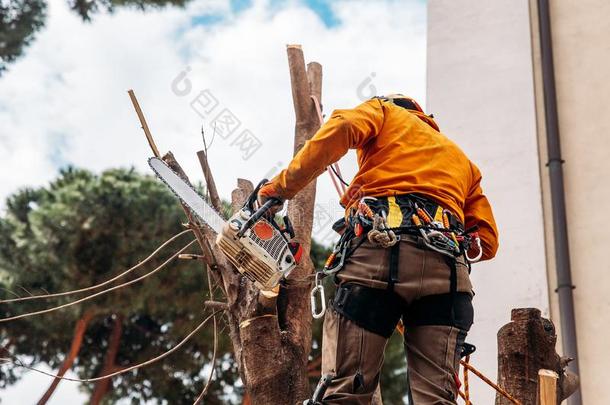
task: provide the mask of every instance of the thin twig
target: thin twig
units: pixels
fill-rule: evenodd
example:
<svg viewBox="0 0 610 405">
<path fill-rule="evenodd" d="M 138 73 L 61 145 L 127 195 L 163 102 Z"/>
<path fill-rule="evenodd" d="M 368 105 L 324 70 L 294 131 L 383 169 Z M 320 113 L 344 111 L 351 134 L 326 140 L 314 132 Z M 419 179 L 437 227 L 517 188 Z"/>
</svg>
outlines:
<svg viewBox="0 0 610 405">
<path fill-rule="evenodd" d="M 214 178 L 212 174 L 211 169 L 209 165 L 207 152 L 205 150 L 201 150 L 196 153 L 203 172 L 206 183 L 206 189 L 213 207 L 220 212 L 222 211 L 222 203 L 218 193 Z"/>
<path fill-rule="evenodd" d="M 138 101 L 133 90 L 129 89 L 128 93 L 133 105 L 140 122 L 150 147 L 156 157 L 160 157 L 160 153 L 155 143 L 145 118 Z"/>
<path fill-rule="evenodd" d="M 0 289 L 5 291 L 17 297 L 21 298 L 21 296 L 14 292 L 6 288 L 2 287 L 0 287 Z M 0 301 L 1 302 L 8 302 L 6 301 Z"/>
<path fill-rule="evenodd" d="M 24 291 L 31 297 L 34 295 L 24 287 L 20 285 L 17 286 Z"/>
<path fill-rule="evenodd" d="M 219 310 L 228 310 L 229 307 L 227 303 L 223 302 L 215 301 L 211 301 L 209 300 L 204 302 L 204 306 L 208 308 Z"/>
</svg>

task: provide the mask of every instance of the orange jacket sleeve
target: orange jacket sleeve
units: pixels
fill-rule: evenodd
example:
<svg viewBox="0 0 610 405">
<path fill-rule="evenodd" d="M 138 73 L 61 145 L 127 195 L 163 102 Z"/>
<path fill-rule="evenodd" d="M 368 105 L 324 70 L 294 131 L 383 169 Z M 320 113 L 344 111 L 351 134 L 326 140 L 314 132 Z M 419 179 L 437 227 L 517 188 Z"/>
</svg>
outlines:
<svg viewBox="0 0 610 405">
<path fill-rule="evenodd" d="M 472 165 L 473 182 L 468 195 L 465 201 L 464 211 L 465 225 L 467 229 L 475 225 L 479 227 L 478 231 L 483 251 L 481 261 L 490 259 L 494 257 L 498 248 L 498 232 L 491 207 L 486 197 L 483 193 L 480 185 L 482 177 L 480 171 L 476 166 Z"/>
<path fill-rule="evenodd" d="M 331 117 L 303 147 L 293 159 L 287 168 L 281 172 L 271 181 L 280 196 L 286 199 L 290 199 L 299 191 L 323 172 L 327 166 L 337 161 L 351 149 L 358 148 L 365 144 L 372 137 L 379 133 L 383 125 L 384 115 L 380 100 L 373 99 L 359 105 L 353 109 L 333 111 Z"/>
</svg>

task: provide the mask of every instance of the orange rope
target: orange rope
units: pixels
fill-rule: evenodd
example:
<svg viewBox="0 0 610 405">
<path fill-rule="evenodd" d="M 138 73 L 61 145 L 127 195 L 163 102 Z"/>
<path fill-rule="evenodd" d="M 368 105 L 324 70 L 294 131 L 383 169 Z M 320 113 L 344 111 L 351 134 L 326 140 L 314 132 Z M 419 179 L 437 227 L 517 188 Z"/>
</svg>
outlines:
<svg viewBox="0 0 610 405">
<path fill-rule="evenodd" d="M 463 367 L 463 374 L 464 392 L 464 396 L 463 398 L 465 402 L 465 405 L 470 405 L 472 404 L 470 400 L 469 390 L 469 386 L 468 369 L 465 367 Z M 468 364 L 470 360 L 470 355 L 467 355 L 464 360 L 464 363 Z"/>
<path fill-rule="evenodd" d="M 465 393 L 460 390 L 458 390 L 458 393 L 460 397 L 466 401 L 466 397 Z M 473 405 L 473 403 L 471 401 L 467 402 L 471 405 Z"/>
<path fill-rule="evenodd" d="M 507 392 L 496 384 L 490 380 L 479 371 L 467 362 L 463 360 L 460 360 L 461 365 L 466 369 L 467 369 L 493 388 L 511 402 L 516 405 L 522 405 L 520 401 L 517 400 L 513 397 Z"/>
</svg>

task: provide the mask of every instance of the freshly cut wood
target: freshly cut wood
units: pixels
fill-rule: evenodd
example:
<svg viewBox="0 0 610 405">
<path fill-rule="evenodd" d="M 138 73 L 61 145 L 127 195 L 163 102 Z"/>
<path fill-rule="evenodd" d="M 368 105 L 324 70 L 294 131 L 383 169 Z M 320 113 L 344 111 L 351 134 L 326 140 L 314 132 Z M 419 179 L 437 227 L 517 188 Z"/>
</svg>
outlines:
<svg viewBox="0 0 610 405">
<path fill-rule="evenodd" d="M 559 377 L 557 373 L 551 370 L 539 370 L 538 375 L 539 377 L 538 382 L 539 388 L 538 392 L 539 398 L 538 405 L 558 405 L 557 396 L 557 381 Z"/>
</svg>

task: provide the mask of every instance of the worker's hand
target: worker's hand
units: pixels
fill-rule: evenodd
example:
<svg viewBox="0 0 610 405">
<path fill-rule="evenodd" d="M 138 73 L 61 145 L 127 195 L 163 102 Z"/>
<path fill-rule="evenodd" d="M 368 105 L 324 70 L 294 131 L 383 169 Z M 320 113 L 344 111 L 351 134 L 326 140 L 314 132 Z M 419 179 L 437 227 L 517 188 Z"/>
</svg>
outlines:
<svg viewBox="0 0 610 405">
<path fill-rule="evenodd" d="M 270 213 L 274 215 L 283 208 L 283 204 L 284 200 L 277 191 L 276 187 L 272 182 L 268 182 L 261 187 L 258 193 L 257 199 L 260 206 L 261 206 L 270 199 L 273 198 L 277 199 L 281 202 L 271 207 Z"/>
</svg>

